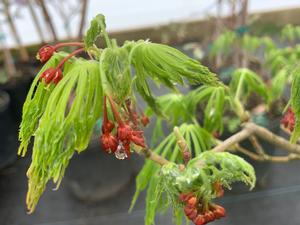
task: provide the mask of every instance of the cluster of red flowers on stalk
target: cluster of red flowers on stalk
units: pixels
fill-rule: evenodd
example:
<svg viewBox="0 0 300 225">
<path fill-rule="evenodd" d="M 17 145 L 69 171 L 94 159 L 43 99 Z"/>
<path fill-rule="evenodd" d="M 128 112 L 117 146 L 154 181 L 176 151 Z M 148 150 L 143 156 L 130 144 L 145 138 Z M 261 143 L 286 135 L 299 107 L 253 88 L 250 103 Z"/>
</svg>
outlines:
<svg viewBox="0 0 300 225">
<path fill-rule="evenodd" d="M 281 125 L 282 123 L 283 127 L 287 129 L 291 132 L 293 132 L 295 124 L 295 116 L 293 111 L 291 107 L 289 107 L 282 120 L 281 121 Z"/>
<path fill-rule="evenodd" d="M 226 213 L 225 209 L 221 206 L 216 204 L 208 204 L 206 207 L 201 201 L 201 199 L 198 199 L 194 192 L 190 192 L 192 193 L 183 194 L 185 193 L 180 194 L 179 199 L 179 200 L 185 204 L 184 209 L 185 215 L 196 225 L 203 225 L 213 221 L 220 218 L 225 217 Z M 217 182 L 214 185 L 217 194 L 217 198 L 223 196 L 224 192 L 221 185 Z"/>
<path fill-rule="evenodd" d="M 58 83 L 62 78 L 62 68 L 65 62 L 72 57 L 84 51 L 83 44 L 84 43 L 76 42 L 69 42 L 67 43 L 60 43 L 53 46 L 49 45 L 46 45 L 40 48 L 37 54 L 36 58 L 42 62 L 43 63 L 47 62 L 52 56 L 56 51 L 58 49 L 62 47 L 69 46 L 73 46 L 80 47 L 80 48 L 74 51 L 67 56 L 63 59 L 61 61 L 55 68 L 49 68 L 44 71 L 41 75 L 39 79 L 44 81 L 46 84 L 50 84 L 53 80 L 53 82 L 56 86 Z"/>
<path fill-rule="evenodd" d="M 108 98 L 115 121 L 113 122 L 108 119 L 107 108 L 106 95 L 104 98 L 103 125 L 102 123 L 102 134 L 100 137 L 100 142 L 102 146 L 104 151 L 108 153 L 114 153 L 117 159 L 123 159 L 130 158 L 131 152 L 131 143 L 141 147 L 146 148 L 145 140 L 143 132 L 140 128 L 140 124 L 146 127 L 149 122 L 149 118 L 143 114 L 139 117 L 136 111 L 133 107 L 130 100 L 128 100 L 123 108 L 124 110 L 122 114 L 125 119 L 122 119 L 117 109 L 116 103 L 108 95 Z M 115 123 L 117 124 L 116 132 L 112 133 L 115 127 Z"/>
</svg>

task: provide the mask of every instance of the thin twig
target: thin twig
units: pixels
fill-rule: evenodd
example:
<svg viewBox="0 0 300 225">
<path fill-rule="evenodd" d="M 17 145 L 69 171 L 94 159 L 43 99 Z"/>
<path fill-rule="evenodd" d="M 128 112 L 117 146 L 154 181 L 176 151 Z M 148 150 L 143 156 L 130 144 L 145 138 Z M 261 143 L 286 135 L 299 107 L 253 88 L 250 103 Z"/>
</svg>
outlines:
<svg viewBox="0 0 300 225">
<path fill-rule="evenodd" d="M 258 154 L 258 155 L 263 156 L 265 156 L 266 155 L 264 150 L 259 142 L 256 137 L 257 136 L 252 135 L 254 136 L 250 136 L 249 139 L 255 149 Z"/>
<path fill-rule="evenodd" d="M 150 149 L 149 148 L 146 148 L 142 149 L 136 149 L 136 151 L 137 153 L 142 155 L 146 158 L 153 161 L 158 164 L 162 166 L 169 163 L 169 161 L 163 157 L 158 154 L 154 152 Z"/>
<path fill-rule="evenodd" d="M 249 129 L 244 129 L 233 135 L 229 138 L 227 139 L 223 142 L 212 149 L 212 151 L 221 152 L 226 150 L 237 143 L 240 143 L 238 142 L 242 141 L 252 135 L 254 131 Z"/>
<path fill-rule="evenodd" d="M 174 130 L 173 130 L 177 140 L 177 143 L 181 151 L 183 158 L 185 166 L 186 164 L 187 166 L 187 164 L 191 158 L 191 153 L 186 142 L 184 138 L 181 134 L 178 127 L 176 126 L 175 125 Z"/>
<path fill-rule="evenodd" d="M 253 123 L 249 122 L 244 124 L 244 129 L 250 131 L 260 138 L 265 140 L 286 150 L 292 153 L 300 154 L 300 145 L 290 143 L 290 142 L 283 138 L 277 135 L 276 135 L 265 128 L 257 125 Z"/>
<path fill-rule="evenodd" d="M 298 160 L 300 159 L 300 155 L 294 154 L 292 153 L 286 156 L 276 156 L 264 155 L 264 156 L 256 154 L 245 148 L 244 148 L 237 144 L 236 146 L 236 150 L 246 155 L 250 158 L 256 161 L 261 161 L 261 162 L 265 161 L 269 161 L 278 163 L 282 163 L 289 162 L 293 160 Z"/>
</svg>

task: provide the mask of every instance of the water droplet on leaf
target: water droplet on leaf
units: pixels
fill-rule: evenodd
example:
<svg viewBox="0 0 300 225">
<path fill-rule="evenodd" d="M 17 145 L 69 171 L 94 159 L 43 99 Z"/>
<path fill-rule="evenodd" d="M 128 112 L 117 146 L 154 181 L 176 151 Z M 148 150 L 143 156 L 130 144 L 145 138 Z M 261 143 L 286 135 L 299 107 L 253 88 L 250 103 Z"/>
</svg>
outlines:
<svg viewBox="0 0 300 225">
<path fill-rule="evenodd" d="M 125 151 L 125 149 L 122 142 L 119 142 L 119 144 L 115 153 L 115 157 L 120 160 L 123 160 L 128 157 Z"/>
</svg>

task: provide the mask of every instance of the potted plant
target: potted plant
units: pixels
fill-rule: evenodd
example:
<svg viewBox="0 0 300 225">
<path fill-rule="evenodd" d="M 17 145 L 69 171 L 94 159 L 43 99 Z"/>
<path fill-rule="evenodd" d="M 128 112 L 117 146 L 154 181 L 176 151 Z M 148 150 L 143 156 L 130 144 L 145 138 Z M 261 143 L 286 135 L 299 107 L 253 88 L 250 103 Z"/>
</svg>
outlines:
<svg viewBox="0 0 300 225">
<path fill-rule="evenodd" d="M 132 202 L 132 208 L 140 192 L 147 188 L 145 224 L 153 224 L 157 212 L 172 206 L 177 224 L 181 224 L 183 217 L 197 225 L 201 225 L 224 217 L 226 213 L 223 207 L 214 203 L 214 199 L 223 197 L 224 189 L 230 189 L 232 183 L 240 181 L 254 188 L 256 179 L 253 167 L 235 153 L 240 152 L 256 160 L 266 162 L 287 162 L 300 158 L 300 146 L 297 142 L 300 135 L 299 108 L 299 91 L 300 67 L 296 65 L 290 72 L 289 78 L 292 82 L 291 95 L 285 116 L 282 121 L 283 129 L 291 134 L 291 141 L 278 136 L 262 126 L 253 122 L 251 114 L 245 107 L 245 103 L 252 92 L 260 96 L 264 104 L 268 105 L 277 93 L 269 90 L 266 84 L 257 73 L 247 68 L 240 68 L 235 71 L 229 86 L 223 83 L 206 67 L 171 47 L 142 40 L 136 41 L 127 41 L 121 46 L 107 35 L 104 15 L 98 15 L 92 20 L 83 42 L 60 43 L 53 46 L 47 45 L 41 48 L 38 53 L 38 58 L 45 64 L 34 80 L 24 104 L 19 136 L 20 140 L 19 155 L 24 156 L 33 135 L 34 139 L 32 154 L 32 162 L 28 170 L 28 191 L 26 201 L 29 213 L 33 213 L 48 181 L 52 180 L 59 187 L 69 162 L 73 155 L 84 151 L 87 147 L 97 120 L 102 117 L 102 133 L 99 140 L 103 150 L 119 160 L 130 160 L 131 154 L 136 153 L 148 158 L 136 181 L 136 193 Z M 218 133 L 224 129 L 224 119 L 237 120 L 239 129 L 231 136 L 224 140 L 220 139 Z M 287 152 L 285 156 L 276 156 L 268 154 L 260 145 L 261 139 L 280 147 Z M 152 148 L 144 136 L 143 127 L 148 125 L 150 116 L 156 118 L 156 125 L 153 131 Z M 149 82 L 168 87 L 172 92 L 164 96 L 154 97 Z M 179 93 L 178 86 L 186 83 L 202 85 L 184 95 Z M 150 108 L 145 112 L 139 111 L 137 95 L 141 96 Z M 199 103 L 204 105 L 203 115 L 201 123 L 197 120 L 195 111 Z M 165 119 L 169 122 L 172 132 L 165 136 L 162 131 L 162 123 Z M 246 139 L 252 140 L 254 152 L 239 144 Z M 60 48 L 67 45 L 74 45 L 77 49 L 71 53 L 61 52 Z M 96 44 L 98 37 L 103 37 L 106 47 L 100 49 Z M 86 53 L 90 59 L 75 57 L 81 53 Z"/>
</svg>

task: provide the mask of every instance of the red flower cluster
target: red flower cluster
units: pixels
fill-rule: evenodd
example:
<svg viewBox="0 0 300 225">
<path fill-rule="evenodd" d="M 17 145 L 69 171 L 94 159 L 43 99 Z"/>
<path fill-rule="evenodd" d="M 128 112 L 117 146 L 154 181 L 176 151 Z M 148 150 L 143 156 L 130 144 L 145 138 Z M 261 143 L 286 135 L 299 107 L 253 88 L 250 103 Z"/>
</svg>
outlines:
<svg viewBox="0 0 300 225">
<path fill-rule="evenodd" d="M 226 213 L 225 209 L 221 206 L 214 204 L 209 204 L 206 208 L 199 200 L 194 193 L 189 193 L 187 194 L 180 194 L 179 199 L 185 204 L 184 209 L 185 214 L 190 220 L 194 222 L 195 225 L 203 225 L 213 221 L 220 218 L 225 217 Z"/>
<path fill-rule="evenodd" d="M 293 132 L 295 124 L 295 117 L 294 112 L 293 112 L 291 107 L 289 107 L 287 111 L 281 121 L 281 123 L 284 127 L 285 128 L 292 132 Z"/>
<path fill-rule="evenodd" d="M 45 45 L 41 47 L 38 52 L 36 56 L 36 58 L 42 62 L 43 63 L 47 62 L 52 56 L 56 50 L 57 49 L 53 46 L 47 45 Z"/>
<path fill-rule="evenodd" d="M 41 75 L 39 79 L 44 80 L 46 84 L 51 84 L 52 80 L 55 85 L 63 78 L 61 69 L 65 62 L 72 57 L 81 52 L 85 49 L 81 48 L 76 50 L 70 54 L 61 61 L 56 68 L 49 68 L 44 71 Z M 38 59 L 43 63 L 47 62 L 52 56 L 57 49 L 64 46 L 81 46 L 82 48 L 83 44 L 81 43 L 74 42 L 71 42 L 67 43 L 61 43 L 54 46 L 46 45 L 44 46 L 38 51 L 37 58 Z"/>
<path fill-rule="evenodd" d="M 41 75 L 39 79 L 42 80 L 43 78 L 46 84 L 52 83 L 50 82 L 53 81 L 55 85 L 62 79 L 62 73 L 61 69 L 60 69 L 49 68 L 45 70 Z"/>
<path fill-rule="evenodd" d="M 137 113 L 131 107 L 130 103 L 126 102 L 126 111 L 128 120 L 126 121 L 122 119 L 117 109 L 115 102 L 109 97 L 108 97 L 111 107 L 112 112 L 114 116 L 117 126 L 115 134 L 112 134 L 112 132 L 115 127 L 114 123 L 108 119 L 106 101 L 106 97 L 104 97 L 104 110 L 103 115 L 102 134 L 100 137 L 100 142 L 105 152 L 110 153 L 114 153 L 117 159 L 121 159 L 130 158 L 131 153 L 130 148 L 131 143 L 135 143 L 134 144 L 144 148 L 146 147 L 145 140 L 143 135 L 143 131 L 139 129 L 139 119 Z"/>
</svg>

